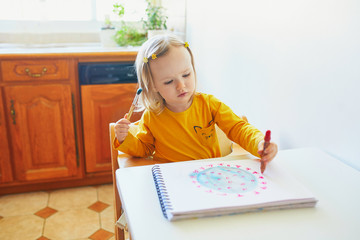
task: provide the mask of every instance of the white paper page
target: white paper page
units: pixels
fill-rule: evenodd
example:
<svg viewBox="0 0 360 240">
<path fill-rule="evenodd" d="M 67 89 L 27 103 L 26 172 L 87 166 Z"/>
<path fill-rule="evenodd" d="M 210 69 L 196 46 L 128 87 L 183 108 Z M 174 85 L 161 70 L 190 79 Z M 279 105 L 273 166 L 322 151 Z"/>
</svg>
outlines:
<svg viewBox="0 0 360 240">
<path fill-rule="evenodd" d="M 253 160 L 215 160 L 211 161 L 203 161 L 199 160 L 195 161 L 159 165 L 163 176 L 166 189 L 171 201 L 172 209 L 172 213 L 190 212 L 218 208 L 228 208 L 241 209 L 241 208 L 273 206 L 275 202 L 284 204 L 302 202 L 302 198 L 309 202 L 309 199 L 314 200 L 314 196 L 302 185 L 278 166 L 274 164 L 269 164 L 264 174 L 261 174 L 259 161 Z"/>
</svg>

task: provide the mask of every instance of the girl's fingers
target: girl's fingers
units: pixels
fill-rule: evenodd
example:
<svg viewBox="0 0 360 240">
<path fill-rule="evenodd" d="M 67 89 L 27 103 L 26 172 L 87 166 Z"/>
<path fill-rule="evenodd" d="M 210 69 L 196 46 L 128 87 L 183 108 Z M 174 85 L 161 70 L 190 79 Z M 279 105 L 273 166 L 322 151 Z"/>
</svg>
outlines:
<svg viewBox="0 0 360 240">
<path fill-rule="evenodd" d="M 278 150 L 277 149 L 277 145 L 273 143 L 271 144 L 270 144 L 268 148 L 265 150 L 265 154 L 264 158 L 266 159 L 263 159 L 267 162 L 269 162 L 274 159 L 276 155 Z"/>
</svg>

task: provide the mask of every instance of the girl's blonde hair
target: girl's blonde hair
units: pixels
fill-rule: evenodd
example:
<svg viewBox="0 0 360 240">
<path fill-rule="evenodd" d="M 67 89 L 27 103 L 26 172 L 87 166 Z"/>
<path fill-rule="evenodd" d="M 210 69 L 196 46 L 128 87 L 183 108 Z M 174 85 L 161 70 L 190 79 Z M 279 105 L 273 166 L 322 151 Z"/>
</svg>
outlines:
<svg viewBox="0 0 360 240">
<path fill-rule="evenodd" d="M 165 107 L 164 99 L 162 97 L 158 92 L 154 91 L 155 87 L 150 68 L 151 61 L 154 61 L 152 57 L 154 53 L 158 58 L 167 53 L 171 46 L 182 46 L 186 47 L 191 57 L 191 61 L 195 76 L 195 82 L 196 80 L 196 75 L 194 63 L 193 55 L 188 45 L 176 36 L 174 35 L 167 34 L 165 35 L 158 35 L 151 38 L 144 43 L 141 47 L 137 55 L 136 62 L 135 61 L 137 75 L 139 86 L 142 90 L 142 94 L 140 96 L 141 102 L 145 108 L 149 110 L 158 114 L 162 112 Z"/>
</svg>

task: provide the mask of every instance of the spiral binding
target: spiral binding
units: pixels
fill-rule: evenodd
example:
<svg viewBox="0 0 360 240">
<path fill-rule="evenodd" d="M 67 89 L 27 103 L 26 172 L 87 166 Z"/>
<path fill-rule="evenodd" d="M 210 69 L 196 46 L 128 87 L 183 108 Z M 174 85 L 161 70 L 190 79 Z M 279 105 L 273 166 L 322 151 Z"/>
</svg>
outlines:
<svg viewBox="0 0 360 240">
<path fill-rule="evenodd" d="M 152 167 L 152 173 L 156 187 L 156 189 L 160 203 L 163 214 L 165 217 L 165 218 L 169 219 L 169 216 L 167 215 L 167 211 L 173 210 L 169 195 L 168 195 L 164 180 L 159 165 L 156 165 Z"/>
</svg>

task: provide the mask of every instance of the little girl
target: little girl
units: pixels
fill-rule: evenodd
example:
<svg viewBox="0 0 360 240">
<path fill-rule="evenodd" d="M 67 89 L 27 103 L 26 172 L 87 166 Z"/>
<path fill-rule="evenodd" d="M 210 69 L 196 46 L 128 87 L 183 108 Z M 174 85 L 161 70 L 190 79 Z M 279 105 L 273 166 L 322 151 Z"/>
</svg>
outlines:
<svg viewBox="0 0 360 240">
<path fill-rule="evenodd" d="M 116 122 L 114 148 L 134 156 L 142 157 L 151 156 L 155 158 L 173 161 L 181 161 L 221 157 L 219 144 L 215 129 L 215 123 L 233 141 L 255 156 L 262 157 L 262 161 L 267 163 L 273 159 L 277 153 L 277 145 L 271 141 L 263 154 L 264 135 L 254 127 L 233 113 L 231 109 L 212 95 L 196 92 L 196 75 L 193 56 L 188 44 L 183 42 L 174 35 L 162 35 L 151 38 L 143 44 L 138 53 L 136 61 L 136 67 L 139 85 L 143 90 L 140 97 L 145 110 L 140 121 L 137 133 L 134 135 L 128 131 L 130 123 L 125 117 Z"/>
</svg>

